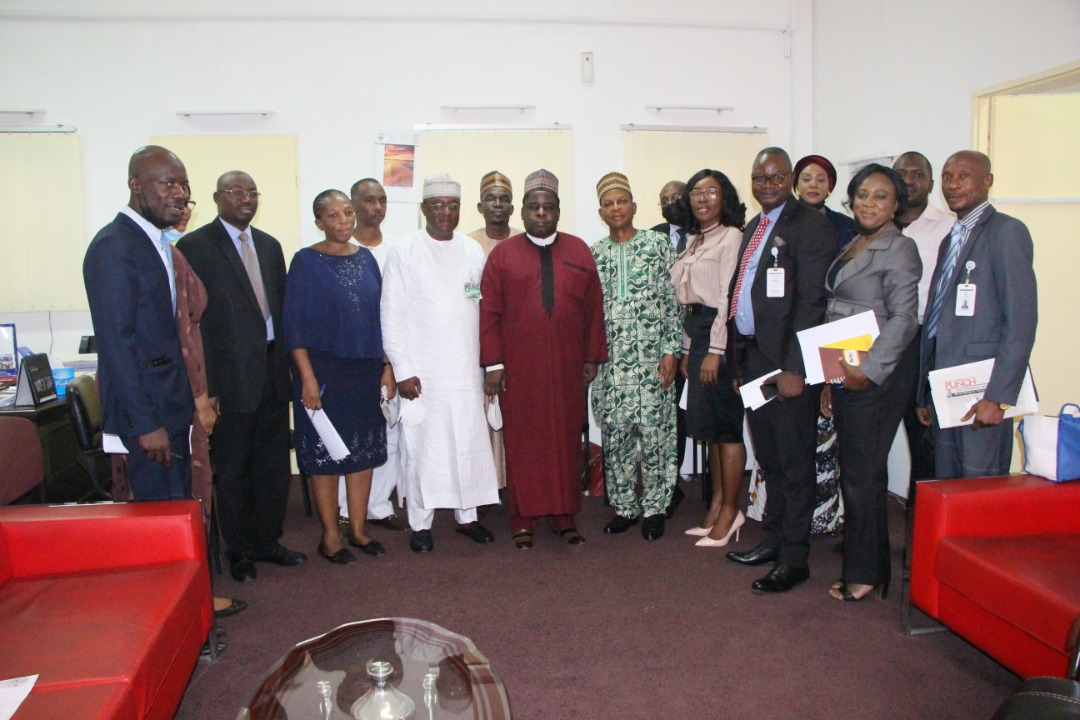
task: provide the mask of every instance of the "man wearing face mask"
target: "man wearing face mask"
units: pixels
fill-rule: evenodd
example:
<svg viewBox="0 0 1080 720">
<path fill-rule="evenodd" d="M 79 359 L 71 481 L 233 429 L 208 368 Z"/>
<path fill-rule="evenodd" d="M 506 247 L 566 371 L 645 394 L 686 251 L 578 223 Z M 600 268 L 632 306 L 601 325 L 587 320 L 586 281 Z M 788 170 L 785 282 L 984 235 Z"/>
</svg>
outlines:
<svg viewBox="0 0 1080 720">
<path fill-rule="evenodd" d="M 678 223 L 678 219 L 675 214 L 678 199 L 686 191 L 686 183 L 679 180 L 671 180 L 664 185 L 660 192 L 659 201 L 663 217 L 667 221 L 654 226 L 652 230 L 668 235 L 677 255 L 685 251 L 687 233 Z M 681 471 L 684 459 L 687 436 L 687 424 L 686 411 L 680 404 L 686 380 L 681 373 L 676 373 L 673 401 L 676 405 L 677 431 L 677 468 Z M 684 492 L 676 482 L 673 490 L 671 500 L 665 512 L 666 519 L 673 517 L 675 510 L 685 497 Z"/>
<path fill-rule="evenodd" d="M 104 432 L 118 434 L 129 452 L 127 476 L 134 497 L 138 500 L 180 499 L 190 496 L 190 458 L 188 435 L 194 413 L 194 401 L 180 346 L 176 316 L 176 287 L 171 248 L 165 231 L 181 220 L 190 197 L 186 168 L 177 156 L 161 146 L 147 146 L 135 151 L 128 164 L 129 204 L 108 224 L 99 231 L 88 247 L 82 271 L 98 346 L 99 376 Z"/>
<path fill-rule="evenodd" d="M 666 221 L 655 226 L 650 229 L 668 235 L 677 254 L 684 251 L 686 244 L 686 234 L 679 225 L 674 213 L 678 199 L 684 192 L 686 188 L 686 183 L 678 180 L 671 180 L 664 185 L 660 192 L 659 199 L 662 215 Z"/>
</svg>

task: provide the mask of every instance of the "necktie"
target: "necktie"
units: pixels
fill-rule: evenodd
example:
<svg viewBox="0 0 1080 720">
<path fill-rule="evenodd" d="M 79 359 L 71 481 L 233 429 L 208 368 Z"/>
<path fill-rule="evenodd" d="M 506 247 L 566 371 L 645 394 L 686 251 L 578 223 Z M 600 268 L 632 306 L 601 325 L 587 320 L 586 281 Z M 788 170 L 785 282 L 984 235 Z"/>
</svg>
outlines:
<svg viewBox="0 0 1080 720">
<path fill-rule="evenodd" d="M 746 271 L 750 260 L 763 239 L 765 232 L 770 223 L 769 219 L 763 215 L 752 236 L 740 262 L 735 287 L 730 302 L 730 310 L 728 319 L 734 318 L 738 305 L 738 299 Z"/>
<path fill-rule="evenodd" d="M 931 338 L 935 337 L 937 328 L 948 287 L 954 272 L 959 252 L 963 243 L 963 224 L 958 220 L 952 228 L 949 251 L 946 257 L 935 293 L 934 301 L 926 320 L 927 335 Z"/>
<path fill-rule="evenodd" d="M 173 314 L 176 315 L 176 289 L 174 264 L 172 254 L 172 248 L 165 232 L 162 232 L 160 242 L 167 269 L 170 288 L 170 292 Z"/>
<path fill-rule="evenodd" d="M 241 247 L 241 256 L 244 267 L 253 288 L 264 322 L 270 317 L 268 302 L 258 261 L 253 248 L 251 240 L 246 232 L 241 232 L 239 236 Z"/>
</svg>

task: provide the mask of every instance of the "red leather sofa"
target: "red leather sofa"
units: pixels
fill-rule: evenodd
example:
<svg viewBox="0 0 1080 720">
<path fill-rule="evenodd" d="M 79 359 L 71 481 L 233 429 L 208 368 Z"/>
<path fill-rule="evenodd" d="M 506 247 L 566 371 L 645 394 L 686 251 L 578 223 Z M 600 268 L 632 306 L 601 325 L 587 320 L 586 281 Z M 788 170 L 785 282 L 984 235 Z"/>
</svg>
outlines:
<svg viewBox="0 0 1080 720">
<path fill-rule="evenodd" d="M 1065 676 L 1069 658 L 1068 641 L 1069 628 L 1080 613 L 1080 482 L 1056 484 L 1035 476 L 1010 476 L 1005 477 L 930 481 L 918 483 L 912 545 L 910 597 L 913 604 L 1022 677 Z"/>
<path fill-rule="evenodd" d="M 38 718 L 173 718 L 214 620 L 201 507 L 195 500 L 150 503 L 0 507 L 0 679 L 39 674 L 35 687 L 15 715 L 18 720 Z"/>
</svg>

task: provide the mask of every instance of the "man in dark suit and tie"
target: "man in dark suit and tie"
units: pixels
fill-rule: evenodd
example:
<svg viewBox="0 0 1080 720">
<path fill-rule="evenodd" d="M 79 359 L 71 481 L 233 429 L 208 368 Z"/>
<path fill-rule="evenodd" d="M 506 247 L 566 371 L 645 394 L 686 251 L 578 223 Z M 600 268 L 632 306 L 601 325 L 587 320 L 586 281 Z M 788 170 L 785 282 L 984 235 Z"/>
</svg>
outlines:
<svg viewBox="0 0 1080 720">
<path fill-rule="evenodd" d="M 179 158 L 164 147 L 147 146 L 135 151 L 128 164 L 129 204 L 108 224 L 100 230 L 89 245 L 83 264 L 84 280 L 98 347 L 99 376 L 104 432 L 117 434 L 129 452 L 127 470 L 133 497 L 137 500 L 190 498 L 190 449 L 188 436 L 194 413 L 194 403 L 178 336 L 175 285 L 171 249 L 163 231 L 180 221 L 191 195 L 186 170 Z"/>
<path fill-rule="evenodd" d="M 920 419 L 927 426 L 934 421 L 925 377 L 929 371 L 994 358 L 994 367 L 984 395 L 962 419 L 971 425 L 935 430 L 935 455 L 936 477 L 943 478 L 1004 475 L 1009 473 L 1013 446 L 1013 421 L 1004 419 L 1004 411 L 1015 404 L 1026 372 L 1037 327 L 1037 289 L 1033 266 L 1033 243 L 1027 227 L 1021 221 L 997 211 L 987 200 L 993 179 L 989 157 L 979 152 L 963 151 L 953 154 L 942 168 L 942 192 L 957 220 L 950 235 L 942 241 L 931 283 L 922 335 L 920 388 L 918 400 Z"/>
<path fill-rule="evenodd" d="M 665 222 L 650 228 L 668 236 L 678 255 L 686 249 L 686 231 L 675 222 L 674 209 L 679 198 L 685 191 L 687 183 L 677 180 L 670 180 L 662 188 L 659 195 L 659 202 Z M 684 458 L 687 435 L 686 411 L 680 405 L 686 379 L 680 373 L 676 373 L 674 400 L 676 405 L 677 423 L 677 467 L 681 470 Z M 673 517 L 675 510 L 686 496 L 676 482 L 665 516 L 669 518 Z"/>
<path fill-rule="evenodd" d="M 255 560 L 291 567 L 303 563 L 307 556 L 280 545 L 290 475 L 288 407 L 290 391 L 288 361 L 282 340 L 282 318 L 286 269 L 279 241 L 250 225 L 258 207 L 259 192 L 253 179 L 246 173 L 234 170 L 219 177 L 214 197 L 219 217 L 183 238 L 177 245 L 206 287 L 209 303 L 202 320 L 207 380 L 211 393 L 220 399 L 220 413 L 211 450 L 218 483 L 217 503 L 233 577 L 240 583 L 256 579 Z"/>
<path fill-rule="evenodd" d="M 728 559 L 746 566 L 777 562 L 771 572 L 751 585 L 756 593 L 783 593 L 809 579 L 808 557 L 816 478 L 815 455 L 818 391 L 805 385 L 805 370 L 796 332 L 823 323 L 825 306 L 825 275 L 835 253 L 835 234 L 827 218 L 792 197 L 793 172 L 789 155 L 781 148 L 767 148 L 757 155 L 752 171 L 752 191 L 762 210 L 745 228 L 739 267 L 731 282 L 730 305 L 733 376 L 742 382 L 780 371 L 767 382 L 776 386 L 777 399 L 747 414 L 757 459 L 765 475 L 767 502 L 764 520 L 765 539 L 750 552 L 728 552 Z"/>
</svg>

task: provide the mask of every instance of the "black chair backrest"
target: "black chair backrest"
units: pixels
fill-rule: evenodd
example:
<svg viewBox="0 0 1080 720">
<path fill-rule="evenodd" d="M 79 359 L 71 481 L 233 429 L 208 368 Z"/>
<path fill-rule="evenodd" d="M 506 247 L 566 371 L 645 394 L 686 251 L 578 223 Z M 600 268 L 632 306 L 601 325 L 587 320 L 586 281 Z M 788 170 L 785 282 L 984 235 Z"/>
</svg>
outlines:
<svg viewBox="0 0 1080 720">
<path fill-rule="evenodd" d="M 89 376 L 82 376 L 70 382 L 67 387 L 67 404 L 71 420 L 80 449 L 85 452 L 93 450 L 100 447 L 102 417 L 100 403 L 93 378 Z"/>
</svg>

